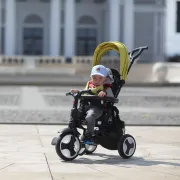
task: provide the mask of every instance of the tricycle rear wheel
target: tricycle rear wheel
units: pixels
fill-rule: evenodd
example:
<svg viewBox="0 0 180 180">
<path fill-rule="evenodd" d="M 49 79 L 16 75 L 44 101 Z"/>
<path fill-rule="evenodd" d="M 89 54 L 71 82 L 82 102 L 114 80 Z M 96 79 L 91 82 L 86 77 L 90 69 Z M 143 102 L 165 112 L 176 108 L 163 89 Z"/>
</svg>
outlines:
<svg viewBox="0 0 180 180">
<path fill-rule="evenodd" d="M 126 134 L 122 135 L 122 136 L 118 142 L 117 146 L 119 155 L 123 158 L 126 159 L 130 159 L 128 158 L 132 157 L 135 152 L 136 148 L 136 142 L 133 136 L 132 136 L 128 134 Z"/>
</svg>

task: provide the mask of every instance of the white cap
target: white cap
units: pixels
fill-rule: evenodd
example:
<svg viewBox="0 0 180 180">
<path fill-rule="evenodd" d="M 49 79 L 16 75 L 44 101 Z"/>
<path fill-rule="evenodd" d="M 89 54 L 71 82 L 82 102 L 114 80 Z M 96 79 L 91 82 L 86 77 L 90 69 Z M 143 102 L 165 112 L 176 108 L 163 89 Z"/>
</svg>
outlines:
<svg viewBox="0 0 180 180">
<path fill-rule="evenodd" d="M 105 77 L 109 76 L 108 75 L 108 71 L 105 66 L 101 65 L 97 65 L 93 67 L 91 73 L 91 78 L 93 74 L 94 75 L 99 75 Z"/>
</svg>

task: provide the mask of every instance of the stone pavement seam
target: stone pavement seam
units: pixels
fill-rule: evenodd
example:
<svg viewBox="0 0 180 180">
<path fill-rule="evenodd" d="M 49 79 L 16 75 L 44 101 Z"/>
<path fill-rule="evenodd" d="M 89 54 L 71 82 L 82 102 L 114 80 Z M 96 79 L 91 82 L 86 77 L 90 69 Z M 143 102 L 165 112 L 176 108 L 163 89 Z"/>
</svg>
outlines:
<svg viewBox="0 0 180 180">
<path fill-rule="evenodd" d="M 9 165 L 2 168 L 0 170 L 2 170 L 11 166 L 15 164 L 16 163 L 13 163 L 9 164 Z"/>
<path fill-rule="evenodd" d="M 52 180 L 54 180 L 53 175 L 50 168 L 46 154 L 44 152 L 44 154 L 46 161 L 49 172 Z"/>
<path fill-rule="evenodd" d="M 40 136 L 38 127 L 36 125 L 36 129 L 39 140 L 42 147 L 43 147 L 43 144 Z"/>
</svg>

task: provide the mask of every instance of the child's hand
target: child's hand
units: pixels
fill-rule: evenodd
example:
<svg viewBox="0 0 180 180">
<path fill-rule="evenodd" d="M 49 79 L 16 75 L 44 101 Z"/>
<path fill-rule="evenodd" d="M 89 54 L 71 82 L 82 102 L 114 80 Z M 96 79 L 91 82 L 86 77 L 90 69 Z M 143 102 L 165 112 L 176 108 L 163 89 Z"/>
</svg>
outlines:
<svg viewBox="0 0 180 180">
<path fill-rule="evenodd" d="M 100 97 L 104 97 L 106 94 L 106 92 L 102 91 L 100 91 L 98 95 Z"/>
<path fill-rule="evenodd" d="M 78 90 L 76 89 L 71 89 L 70 92 L 74 94 L 78 93 Z"/>
</svg>

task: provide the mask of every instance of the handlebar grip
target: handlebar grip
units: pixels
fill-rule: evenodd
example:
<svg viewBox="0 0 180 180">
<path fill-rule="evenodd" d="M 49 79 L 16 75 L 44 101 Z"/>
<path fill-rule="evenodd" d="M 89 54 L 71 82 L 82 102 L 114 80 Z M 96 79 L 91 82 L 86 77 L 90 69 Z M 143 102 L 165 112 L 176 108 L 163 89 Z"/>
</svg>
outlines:
<svg viewBox="0 0 180 180">
<path fill-rule="evenodd" d="M 144 49 L 142 50 L 148 49 L 148 46 L 142 46 L 144 47 L 140 47 L 140 49 Z"/>
<path fill-rule="evenodd" d="M 69 93 L 66 93 L 66 96 L 71 95 L 71 92 L 67 92 Z"/>
</svg>

